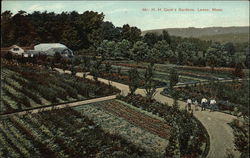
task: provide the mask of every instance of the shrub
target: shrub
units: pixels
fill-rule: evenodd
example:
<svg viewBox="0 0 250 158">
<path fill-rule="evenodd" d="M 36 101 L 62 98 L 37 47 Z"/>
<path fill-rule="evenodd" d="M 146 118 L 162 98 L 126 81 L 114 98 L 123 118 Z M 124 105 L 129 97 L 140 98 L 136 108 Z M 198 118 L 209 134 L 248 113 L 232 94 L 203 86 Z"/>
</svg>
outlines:
<svg viewBox="0 0 250 158">
<path fill-rule="evenodd" d="M 129 82 L 130 80 L 129 85 L 130 94 L 133 95 L 135 92 L 137 88 L 139 88 L 140 81 L 139 77 L 139 73 L 137 69 L 135 68 L 131 69 L 129 71 Z"/>
</svg>

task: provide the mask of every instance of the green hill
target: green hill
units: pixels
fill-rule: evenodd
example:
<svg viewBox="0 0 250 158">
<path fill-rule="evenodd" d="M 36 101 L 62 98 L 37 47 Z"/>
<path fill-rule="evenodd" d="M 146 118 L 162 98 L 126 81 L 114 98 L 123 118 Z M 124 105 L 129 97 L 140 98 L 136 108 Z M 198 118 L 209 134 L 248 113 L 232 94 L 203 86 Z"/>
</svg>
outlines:
<svg viewBox="0 0 250 158">
<path fill-rule="evenodd" d="M 249 38 L 249 35 L 246 33 L 242 33 L 236 34 L 230 33 L 232 34 L 227 34 L 211 35 L 197 37 L 202 40 L 207 40 L 218 41 L 223 43 L 228 42 L 239 43 L 248 42 Z"/>
<path fill-rule="evenodd" d="M 210 40 L 224 42 L 236 42 L 234 43 L 241 42 L 246 42 L 248 41 L 249 27 L 247 26 L 243 26 L 245 27 L 215 27 L 197 28 L 193 27 L 185 28 L 170 28 L 151 30 L 147 30 L 142 32 L 142 35 L 144 35 L 148 32 L 152 32 L 157 34 L 161 34 L 163 30 L 169 31 L 168 32 L 169 34 L 173 36 L 188 37 L 192 37 L 199 38 L 205 40 Z"/>
</svg>

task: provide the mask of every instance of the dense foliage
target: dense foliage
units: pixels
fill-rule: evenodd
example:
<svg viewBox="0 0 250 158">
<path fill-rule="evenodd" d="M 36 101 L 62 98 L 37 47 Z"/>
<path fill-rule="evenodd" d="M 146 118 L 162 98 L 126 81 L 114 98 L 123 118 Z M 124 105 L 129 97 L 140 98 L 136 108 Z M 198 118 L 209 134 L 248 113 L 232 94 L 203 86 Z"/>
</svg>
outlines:
<svg viewBox="0 0 250 158">
<path fill-rule="evenodd" d="M 240 157 L 243 158 L 249 157 L 249 120 L 250 119 L 241 117 L 240 119 L 236 119 L 231 122 L 230 124 L 234 131 L 234 135 L 235 135 L 234 141 L 236 149 L 237 150 L 241 153 Z"/>
<path fill-rule="evenodd" d="M 62 43 L 78 53 L 79 54 L 101 55 L 107 58 L 121 58 L 132 59 L 136 61 L 159 62 L 177 63 L 181 65 L 189 65 L 204 66 L 208 65 L 213 67 L 218 66 L 234 67 L 238 64 L 249 67 L 248 59 L 249 57 L 249 49 L 247 44 L 238 44 L 228 43 L 222 44 L 209 41 L 204 41 L 194 38 L 184 38 L 171 36 L 164 30 L 162 34 L 146 33 L 143 37 L 139 28 L 125 24 L 121 27 L 115 27 L 110 21 L 104 21 L 104 14 L 92 11 L 86 11 L 81 14 L 75 11 L 69 12 L 63 12 L 59 14 L 52 12 L 41 12 L 37 11 L 28 14 L 24 11 L 20 11 L 14 15 L 9 11 L 6 11 L 1 14 L 1 19 L 2 47 L 7 47 L 16 44 L 22 46 L 34 45 L 40 43 Z"/>
</svg>

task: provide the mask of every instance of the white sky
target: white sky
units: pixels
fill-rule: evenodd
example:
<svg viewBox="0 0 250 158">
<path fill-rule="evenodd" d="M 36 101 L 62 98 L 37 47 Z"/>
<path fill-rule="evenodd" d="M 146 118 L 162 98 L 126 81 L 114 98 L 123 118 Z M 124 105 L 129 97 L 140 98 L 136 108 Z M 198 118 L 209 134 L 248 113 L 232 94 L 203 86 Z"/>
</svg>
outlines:
<svg viewBox="0 0 250 158">
<path fill-rule="evenodd" d="M 77 11 L 81 13 L 87 10 L 91 10 L 104 13 L 105 17 L 104 21 L 111 21 L 116 26 L 121 26 L 128 23 L 132 26 L 136 26 L 142 30 L 169 28 L 194 27 L 202 27 L 225 26 L 249 26 L 249 1 L 153 1 L 104 1 L 35 1 L 6 1 L 6 0 L 2 2 L 2 11 L 9 10 L 16 14 L 19 10 L 23 10 L 29 13 L 36 11 L 44 11 L 60 13 L 63 11 Z M 143 11 L 143 8 L 150 10 L 153 8 L 157 9 L 177 9 L 177 11 Z M 186 8 L 196 10 L 192 12 L 186 11 L 178 11 L 179 8 L 185 9 Z M 197 9 L 209 9 L 209 11 L 201 12 Z M 222 11 L 211 11 L 213 8 L 222 9 Z"/>
</svg>

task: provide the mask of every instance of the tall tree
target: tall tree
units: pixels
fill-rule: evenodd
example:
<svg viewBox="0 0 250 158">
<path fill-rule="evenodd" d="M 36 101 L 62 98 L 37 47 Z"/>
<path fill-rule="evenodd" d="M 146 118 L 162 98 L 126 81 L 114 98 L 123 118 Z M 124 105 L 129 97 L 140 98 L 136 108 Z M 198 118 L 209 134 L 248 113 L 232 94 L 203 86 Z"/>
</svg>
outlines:
<svg viewBox="0 0 250 158">
<path fill-rule="evenodd" d="M 179 76 L 177 72 L 173 67 L 170 71 L 170 90 L 172 91 L 174 86 L 179 82 Z"/>
<path fill-rule="evenodd" d="M 112 23 L 113 22 L 105 21 L 107 22 L 103 22 L 101 25 L 103 34 L 103 38 L 104 40 L 115 41 L 120 41 L 121 37 L 121 34 L 120 29 L 115 27 Z"/>
<path fill-rule="evenodd" d="M 30 20 L 28 19 L 26 15 L 27 15 L 26 12 L 21 10 L 22 11 L 18 11 L 18 13 L 13 16 L 12 18 L 13 36 L 14 40 L 15 38 L 16 44 L 17 44 L 21 46 L 28 46 L 32 44 L 35 34 L 33 25 L 32 25 Z"/>
<path fill-rule="evenodd" d="M 229 42 L 224 45 L 224 50 L 227 51 L 230 56 L 233 56 L 235 53 L 235 47 L 233 43 L 231 42 Z"/>
<path fill-rule="evenodd" d="M 135 92 L 138 87 L 139 89 L 140 83 L 140 78 L 138 70 L 135 68 L 133 68 L 129 70 L 129 87 L 130 93 L 132 96 Z"/>
<path fill-rule="evenodd" d="M 11 11 L 6 11 L 1 14 L 1 37 L 2 41 L 1 39 L 2 45 L 3 47 L 7 47 L 12 45 L 15 39 L 14 39 L 13 35 L 12 26 L 12 22 L 11 17 L 12 19 L 12 15 Z"/>
<path fill-rule="evenodd" d="M 151 47 L 159 41 L 160 37 L 155 33 L 154 33 L 149 32 L 145 34 L 143 38 L 143 41 L 149 45 Z"/>
<path fill-rule="evenodd" d="M 78 37 L 78 34 L 76 28 L 69 26 L 67 26 L 64 30 L 62 35 L 61 42 L 71 49 L 74 50 L 78 50 L 80 48 L 80 44 L 81 42 Z"/>
<path fill-rule="evenodd" d="M 153 64 L 149 64 L 147 68 L 144 75 L 145 86 L 146 96 L 150 101 L 155 94 L 156 92 L 156 84 L 154 80 L 153 79 L 154 75 L 153 70 L 154 72 L 153 68 Z"/>
<path fill-rule="evenodd" d="M 160 36 L 161 40 L 165 40 L 168 44 L 171 44 L 171 38 L 167 31 L 165 30 L 163 30 L 161 35 Z"/>
<path fill-rule="evenodd" d="M 134 43 L 140 40 L 141 38 L 141 30 L 136 27 L 131 27 L 127 24 L 125 25 L 123 25 L 121 32 L 122 39 L 125 39 L 133 43 Z"/>
<path fill-rule="evenodd" d="M 122 57 L 129 58 L 130 53 L 129 50 L 130 52 L 131 43 L 127 40 L 123 39 L 122 41 L 117 43 L 117 48 L 118 54 Z"/>
<path fill-rule="evenodd" d="M 160 53 L 160 58 L 163 59 L 167 59 L 167 60 L 173 55 L 173 51 L 172 51 L 170 46 L 167 42 L 166 40 L 161 40 L 163 41 L 158 41 L 154 46 L 154 48 L 158 50 Z"/>
<path fill-rule="evenodd" d="M 133 46 L 133 47 L 131 51 L 131 56 L 133 60 L 137 61 L 137 64 L 140 60 L 141 61 L 145 60 L 145 56 L 147 56 L 149 52 L 149 49 L 147 44 L 141 41 L 136 42 Z"/>
</svg>

